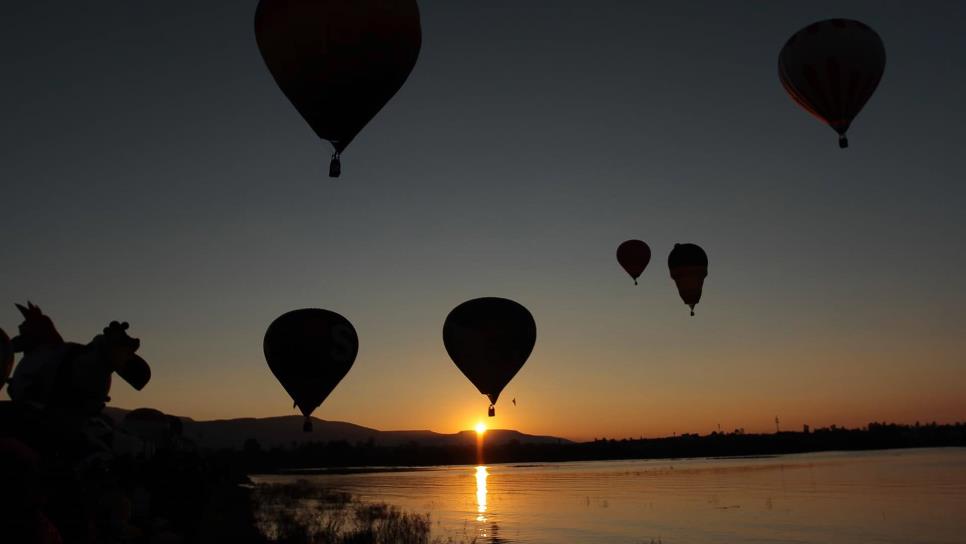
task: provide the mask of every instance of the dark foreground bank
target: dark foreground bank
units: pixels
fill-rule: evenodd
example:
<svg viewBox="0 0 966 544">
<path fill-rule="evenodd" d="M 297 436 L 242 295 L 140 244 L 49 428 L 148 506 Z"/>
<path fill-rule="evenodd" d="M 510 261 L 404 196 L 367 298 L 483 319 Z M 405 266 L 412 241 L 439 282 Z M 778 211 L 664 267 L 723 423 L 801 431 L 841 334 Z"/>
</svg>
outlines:
<svg viewBox="0 0 966 544">
<path fill-rule="evenodd" d="M 871 424 L 861 429 L 828 428 L 811 431 L 753 435 L 741 432 L 633 440 L 598 440 L 582 443 L 522 443 L 514 439 L 497 444 L 483 438 L 478 445 L 425 446 L 418 443 L 382 447 L 372 441 L 352 443 L 344 441 L 294 444 L 290 447 L 262 448 L 255 439 L 246 441 L 242 449 L 203 450 L 182 435 L 180 420 L 151 410 L 131 411 L 120 422 L 103 415 L 75 417 L 22 404 L 0 402 L 0 521 L 5 542 L 67 544 L 79 543 L 170 544 L 194 542 L 297 542 L 334 543 L 429 542 L 430 520 L 418 512 L 404 512 L 387 505 L 360 502 L 353 497 L 316 490 L 310 486 L 252 487 L 247 474 L 300 471 L 320 467 L 338 471 L 350 467 L 414 467 L 435 465 L 768 455 L 822 451 L 930 447 L 966 447 L 966 424 L 918 425 Z"/>
</svg>

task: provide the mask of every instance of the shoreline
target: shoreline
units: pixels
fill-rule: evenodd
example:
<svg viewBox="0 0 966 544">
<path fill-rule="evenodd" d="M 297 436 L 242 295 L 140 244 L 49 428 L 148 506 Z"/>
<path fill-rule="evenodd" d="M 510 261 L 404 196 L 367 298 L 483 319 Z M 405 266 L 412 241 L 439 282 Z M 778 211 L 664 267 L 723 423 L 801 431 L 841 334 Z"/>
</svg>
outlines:
<svg viewBox="0 0 966 544">
<path fill-rule="evenodd" d="M 921 446 L 849 449 L 836 449 L 766 454 L 670 457 L 644 457 L 556 460 L 533 462 L 499 462 L 478 464 L 474 463 L 459 463 L 428 465 L 373 466 L 344 466 L 280 469 L 273 471 L 250 472 L 248 478 L 286 476 L 291 477 L 308 476 L 367 474 L 434 471 L 452 468 L 483 466 L 491 467 L 498 466 L 508 466 L 512 468 L 534 468 L 552 465 L 579 463 L 645 461 L 679 461 L 702 460 L 721 461 L 747 459 L 769 459 L 797 455 L 806 455 L 836 453 L 861 453 L 899 451 L 966 449 L 965 445 L 947 445 L 943 446 Z"/>
</svg>

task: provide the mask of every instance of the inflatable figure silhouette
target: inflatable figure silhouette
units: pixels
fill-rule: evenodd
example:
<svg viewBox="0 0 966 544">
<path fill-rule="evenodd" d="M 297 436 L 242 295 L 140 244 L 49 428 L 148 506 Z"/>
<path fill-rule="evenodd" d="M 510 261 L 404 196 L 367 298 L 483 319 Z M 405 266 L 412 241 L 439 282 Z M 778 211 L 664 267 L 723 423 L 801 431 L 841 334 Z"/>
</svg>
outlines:
<svg viewBox="0 0 966 544">
<path fill-rule="evenodd" d="M 137 390 L 141 390 L 150 380 L 151 373 L 148 364 L 135 354 L 140 344 L 139 340 L 127 335 L 128 323 L 112 322 L 87 345 L 65 342 L 48 316 L 44 315 L 40 308 L 28 302 L 28 306 L 16 305 L 25 319 L 19 327 L 19 334 L 10 341 L 12 352 L 23 352 L 23 357 L 14 370 L 7 392 L 14 402 L 81 416 L 97 415 L 107 402 L 111 384 L 111 376 L 115 372 Z"/>
<path fill-rule="evenodd" d="M 14 361 L 14 355 L 10 339 L 4 331 L 0 328 L 0 390 L 4 386 L 11 373 Z"/>
</svg>

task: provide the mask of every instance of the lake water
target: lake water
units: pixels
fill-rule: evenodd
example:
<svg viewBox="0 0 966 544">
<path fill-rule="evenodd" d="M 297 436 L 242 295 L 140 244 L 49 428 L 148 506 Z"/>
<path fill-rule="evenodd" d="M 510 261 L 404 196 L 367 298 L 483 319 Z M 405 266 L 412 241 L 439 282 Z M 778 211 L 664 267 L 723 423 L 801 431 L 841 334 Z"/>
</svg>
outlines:
<svg viewBox="0 0 966 544">
<path fill-rule="evenodd" d="M 384 502 L 413 512 L 430 514 L 435 537 L 482 543 L 692 543 L 814 543 L 818 544 L 897 543 L 966 543 L 966 448 L 950 448 L 862 452 L 835 452 L 755 458 L 623 461 L 445 467 L 404 472 L 303 476 L 254 476 L 256 483 L 306 479 L 328 489 L 348 492 L 367 501 Z"/>
</svg>

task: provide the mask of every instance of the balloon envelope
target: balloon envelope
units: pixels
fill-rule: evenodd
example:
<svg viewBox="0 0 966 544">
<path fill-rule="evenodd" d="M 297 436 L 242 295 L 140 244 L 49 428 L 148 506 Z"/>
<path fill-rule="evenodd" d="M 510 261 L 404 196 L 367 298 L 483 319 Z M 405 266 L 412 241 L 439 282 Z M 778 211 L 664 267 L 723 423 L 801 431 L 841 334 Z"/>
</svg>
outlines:
<svg viewBox="0 0 966 544">
<path fill-rule="evenodd" d="M 489 297 L 470 300 L 459 305 L 448 314 L 443 327 L 443 339 L 446 350 L 456 365 L 481 393 L 489 397 L 491 404 L 490 416 L 501 392 L 526 361 L 533 350 L 536 338 L 536 324 L 530 312 L 520 304 L 508 299 Z"/>
<path fill-rule="evenodd" d="M 668 257 L 668 263 L 670 274 L 676 284 L 682 299 L 691 309 L 691 315 L 694 316 L 694 306 L 698 304 L 702 295 L 703 283 L 708 271 L 708 257 L 702 248 L 695 244 L 685 243 L 675 245 Z"/>
<path fill-rule="evenodd" d="M 651 251 L 648 245 L 644 242 L 640 240 L 627 240 L 619 245 L 617 252 L 617 259 L 619 263 L 624 269 L 635 281 L 636 286 L 637 280 L 646 268 L 651 258 Z"/>
<path fill-rule="evenodd" d="M 840 147 L 847 147 L 848 141 L 845 135 L 852 122 L 872 95 L 882 78 L 886 60 L 884 45 L 878 34 L 864 23 L 846 19 L 831 19 L 814 23 L 797 32 L 786 42 L 779 55 L 779 77 L 786 91 L 801 107 L 834 129 L 840 136 Z"/>
<path fill-rule="evenodd" d="M 299 309 L 284 314 L 271 323 L 265 335 L 263 345 L 265 357 L 270 369 L 308 420 L 308 416 L 322 403 L 351 368 L 358 352 L 358 338 L 356 332 L 349 321 L 337 313 L 321 309 Z"/>
<path fill-rule="evenodd" d="M 5 383 L 6 379 L 10 377 L 14 361 L 14 354 L 10 339 L 4 331 L 0 328 L 0 388 Z"/>
<path fill-rule="evenodd" d="M 418 7 L 415 0 L 260 0 L 255 14 L 255 31 L 258 47 L 276 83 L 319 137 L 332 143 L 336 152 L 329 173 L 334 177 L 339 176 L 338 156 L 361 130 L 401 88 L 415 64 L 421 47 L 421 31 Z"/>
</svg>

